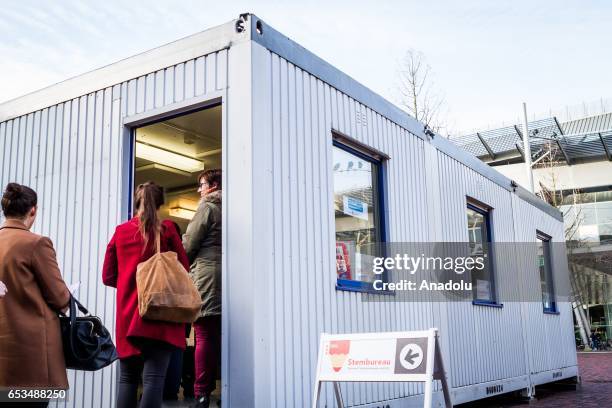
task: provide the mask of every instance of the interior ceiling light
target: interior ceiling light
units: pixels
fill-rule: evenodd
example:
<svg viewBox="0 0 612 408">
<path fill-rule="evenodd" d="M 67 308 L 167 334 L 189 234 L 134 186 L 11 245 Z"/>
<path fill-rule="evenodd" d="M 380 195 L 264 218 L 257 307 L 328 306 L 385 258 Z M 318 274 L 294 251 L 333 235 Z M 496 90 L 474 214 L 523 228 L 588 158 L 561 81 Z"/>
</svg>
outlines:
<svg viewBox="0 0 612 408">
<path fill-rule="evenodd" d="M 170 167 L 192 173 L 204 170 L 204 161 L 194 159 L 193 158 L 176 153 L 168 151 L 140 142 L 136 142 L 136 157 L 164 165 Z"/>
<path fill-rule="evenodd" d="M 187 199 L 181 197 L 177 200 L 177 204 L 172 207 L 178 207 L 186 209 L 192 211 L 196 211 L 198 207 L 199 203 L 198 201 Z"/>
<path fill-rule="evenodd" d="M 184 134 L 183 136 L 183 140 L 185 144 L 189 145 L 193 145 L 195 143 L 195 139 L 192 135 L 188 134 Z"/>
<path fill-rule="evenodd" d="M 180 207 L 169 208 L 169 215 L 173 217 L 189 220 L 193 218 L 196 213 L 196 211 L 195 211 Z"/>
<path fill-rule="evenodd" d="M 206 135 L 200 134 L 194 131 L 179 126 L 172 123 L 162 122 L 161 124 L 166 127 L 178 133 L 183 134 L 184 143 L 190 145 L 194 143 L 198 139 L 206 139 L 207 137 Z"/>
<path fill-rule="evenodd" d="M 135 168 L 135 172 L 142 172 L 152 170 L 159 170 L 171 173 L 185 177 L 191 178 L 192 174 L 189 172 L 181 170 L 171 167 L 162 165 L 158 163 L 152 163 L 141 166 Z"/>
</svg>

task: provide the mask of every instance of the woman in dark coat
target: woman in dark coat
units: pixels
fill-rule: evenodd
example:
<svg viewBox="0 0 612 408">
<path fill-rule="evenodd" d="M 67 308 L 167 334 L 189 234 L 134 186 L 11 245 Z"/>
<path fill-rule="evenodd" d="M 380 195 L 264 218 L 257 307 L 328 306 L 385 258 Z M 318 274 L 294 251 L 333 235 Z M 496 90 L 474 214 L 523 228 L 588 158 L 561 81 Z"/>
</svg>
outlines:
<svg viewBox="0 0 612 408">
<path fill-rule="evenodd" d="M 62 278 L 56 259 L 51 239 L 29 232 L 37 216 L 37 195 L 31 188 L 14 183 L 8 183 L 0 204 L 6 220 L 0 227 L 0 279 L 7 287 L 6 295 L 0 301 L 0 388 L 45 388 L 68 389 L 68 383 L 64 358 L 58 311 L 66 311 L 70 297 L 70 293 Z"/>
<path fill-rule="evenodd" d="M 117 227 L 107 249 L 103 269 L 103 281 L 105 285 L 117 288 L 116 345 L 120 361 L 120 375 L 118 395 L 118 408 L 136 407 L 137 390 L 142 372 L 143 379 L 143 393 L 140 408 L 161 407 L 162 395 L 165 377 L 171 355 L 176 348 L 185 349 L 185 325 L 181 324 L 141 319 L 139 314 L 136 275 L 137 264 L 145 261 L 155 254 L 155 238 L 159 233 L 161 252 L 172 251 L 177 253 L 179 260 L 187 270 L 189 264 L 178 234 L 172 222 L 168 220 L 160 222 L 157 215 L 157 211 L 164 201 L 162 188 L 151 181 L 138 186 L 135 193 L 135 217 Z"/>
<path fill-rule="evenodd" d="M 203 302 L 199 318 L 193 325 L 195 333 L 196 348 L 195 353 L 195 366 L 196 374 L 194 388 L 198 405 L 205 408 L 209 406 L 210 400 L 210 395 L 216 386 L 217 369 L 220 355 L 221 329 L 221 234 L 222 227 L 221 206 L 221 170 L 209 170 L 202 173 L 199 177 L 199 190 L 201 197 L 201 201 L 195 215 L 189 224 L 183 239 L 183 244 L 191 264 L 190 275 L 199 291 Z"/>
</svg>

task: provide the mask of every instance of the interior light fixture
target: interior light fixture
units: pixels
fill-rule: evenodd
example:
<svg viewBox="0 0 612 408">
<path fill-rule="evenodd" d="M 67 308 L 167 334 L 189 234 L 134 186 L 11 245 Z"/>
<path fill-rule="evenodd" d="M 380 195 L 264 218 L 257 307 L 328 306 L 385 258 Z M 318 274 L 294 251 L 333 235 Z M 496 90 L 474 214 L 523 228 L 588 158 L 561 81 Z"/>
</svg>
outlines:
<svg viewBox="0 0 612 408">
<path fill-rule="evenodd" d="M 180 207 L 169 208 L 169 215 L 173 217 L 189 220 L 193 218 L 196 213 L 196 211 L 195 211 Z"/>
<path fill-rule="evenodd" d="M 170 167 L 192 173 L 204 170 L 204 162 L 200 160 L 197 160 L 187 156 L 172 152 L 137 141 L 136 144 L 136 157 L 164 165 Z"/>
<path fill-rule="evenodd" d="M 176 168 L 167 166 L 157 163 L 152 163 L 141 166 L 135 168 L 135 172 L 143 172 L 151 170 L 155 170 L 167 172 L 185 177 L 191 178 L 191 173 L 186 171 L 180 170 Z"/>
<path fill-rule="evenodd" d="M 172 205 L 171 209 L 172 208 L 178 207 L 193 211 L 197 210 L 199 204 L 199 200 L 194 200 L 183 197 L 179 197 L 175 205 Z"/>
</svg>

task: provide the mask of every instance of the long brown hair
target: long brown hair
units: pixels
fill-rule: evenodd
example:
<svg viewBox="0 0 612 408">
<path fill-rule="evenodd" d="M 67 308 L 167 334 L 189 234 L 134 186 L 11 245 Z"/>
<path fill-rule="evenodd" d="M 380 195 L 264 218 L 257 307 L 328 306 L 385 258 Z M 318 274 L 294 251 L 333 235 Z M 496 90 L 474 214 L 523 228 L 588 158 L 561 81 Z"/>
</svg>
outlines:
<svg viewBox="0 0 612 408">
<path fill-rule="evenodd" d="M 139 218 L 139 230 L 142 236 L 144 243 L 144 247 L 143 252 L 147 248 L 150 239 L 155 239 L 160 233 L 160 222 L 157 211 L 164 202 L 164 197 L 163 188 L 152 181 L 149 181 L 137 186 L 135 193 L 134 204 L 134 210 Z"/>
</svg>

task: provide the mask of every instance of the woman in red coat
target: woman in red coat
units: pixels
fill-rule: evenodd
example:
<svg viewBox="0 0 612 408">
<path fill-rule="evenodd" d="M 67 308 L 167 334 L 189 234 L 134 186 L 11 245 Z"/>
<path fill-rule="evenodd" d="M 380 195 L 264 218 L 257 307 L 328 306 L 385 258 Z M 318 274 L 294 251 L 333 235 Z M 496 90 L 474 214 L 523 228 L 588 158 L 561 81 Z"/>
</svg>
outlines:
<svg viewBox="0 0 612 408">
<path fill-rule="evenodd" d="M 117 288 L 116 345 L 120 361 L 120 372 L 117 408 L 131 408 L 137 406 L 137 390 L 142 372 L 143 380 L 143 393 L 140 408 L 161 407 L 162 396 L 165 377 L 170 358 L 176 348 L 185 349 L 185 325 L 181 324 L 141 319 L 139 314 L 136 275 L 137 265 L 155 254 L 156 234 L 160 235 L 161 252 L 172 251 L 177 253 L 179 260 L 188 271 L 189 263 L 180 238 L 172 222 L 168 220 L 160 222 L 157 211 L 164 202 L 163 189 L 151 181 L 137 186 L 134 204 L 136 216 L 130 220 L 118 226 L 107 248 L 103 269 L 103 281 L 105 285 Z"/>
</svg>

